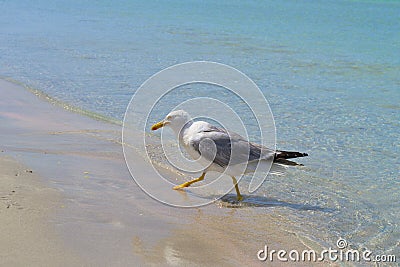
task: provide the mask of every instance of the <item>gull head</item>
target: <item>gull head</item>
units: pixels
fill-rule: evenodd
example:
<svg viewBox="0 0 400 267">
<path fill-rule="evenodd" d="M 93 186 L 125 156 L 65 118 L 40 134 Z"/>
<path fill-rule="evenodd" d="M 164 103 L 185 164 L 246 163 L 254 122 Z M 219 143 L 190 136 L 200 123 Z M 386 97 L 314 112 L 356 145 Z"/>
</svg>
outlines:
<svg viewBox="0 0 400 267">
<path fill-rule="evenodd" d="M 151 130 L 156 130 L 167 125 L 171 128 L 176 132 L 179 133 L 180 131 L 191 119 L 190 115 L 185 111 L 183 110 L 177 110 L 169 113 L 165 118 L 165 119 L 155 124 L 151 127 Z"/>
</svg>

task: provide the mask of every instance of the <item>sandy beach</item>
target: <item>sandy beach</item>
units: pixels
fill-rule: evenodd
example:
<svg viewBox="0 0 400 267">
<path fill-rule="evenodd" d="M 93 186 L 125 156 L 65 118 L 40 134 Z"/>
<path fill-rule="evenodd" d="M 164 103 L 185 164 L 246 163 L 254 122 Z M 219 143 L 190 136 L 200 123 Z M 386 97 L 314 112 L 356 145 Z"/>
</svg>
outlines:
<svg viewBox="0 0 400 267">
<path fill-rule="evenodd" d="M 275 265 L 280 266 L 286 264 L 281 262 L 260 262 L 257 258 L 257 252 L 267 244 L 275 249 L 286 248 L 302 250 L 317 246 L 285 228 L 285 218 L 278 219 L 267 212 L 262 216 L 253 211 L 257 207 L 247 206 L 237 208 L 218 202 L 201 208 L 185 209 L 166 206 L 148 197 L 132 180 L 123 159 L 120 140 L 120 126 L 93 119 L 67 110 L 36 95 L 21 86 L 4 80 L 0 80 L 0 103 L 1 171 L 0 212 L 2 228 L 0 239 L 1 255 L 1 265 L 14 266 L 34 265 L 71 266 L 111 265 L 115 266 L 134 265 L 157 266 L 237 266 L 245 264 L 251 266 Z M 146 176 L 146 170 L 136 170 Z M 139 153 L 136 160 L 143 161 Z"/>
<path fill-rule="evenodd" d="M 3 155 L 3 152 L 0 156 L 0 216 L 1 220 L 0 229 L 1 234 L 0 241 L 0 265 L 5 266 L 62 266 L 64 265 L 75 266 L 83 265 L 84 261 L 64 246 L 59 236 L 50 220 L 54 213 L 58 209 L 63 208 L 63 200 L 59 190 L 47 186 L 41 182 L 37 174 L 30 169 L 11 158 Z"/>
</svg>

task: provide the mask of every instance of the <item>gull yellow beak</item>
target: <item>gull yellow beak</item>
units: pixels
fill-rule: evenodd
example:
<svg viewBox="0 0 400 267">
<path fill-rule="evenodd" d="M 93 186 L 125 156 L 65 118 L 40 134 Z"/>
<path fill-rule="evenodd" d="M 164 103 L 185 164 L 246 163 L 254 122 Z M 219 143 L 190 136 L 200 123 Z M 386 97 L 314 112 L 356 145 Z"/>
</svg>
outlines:
<svg viewBox="0 0 400 267">
<path fill-rule="evenodd" d="M 155 124 L 151 127 L 151 131 L 152 129 L 153 131 L 158 129 L 166 125 L 164 121 L 161 121 Z"/>
</svg>

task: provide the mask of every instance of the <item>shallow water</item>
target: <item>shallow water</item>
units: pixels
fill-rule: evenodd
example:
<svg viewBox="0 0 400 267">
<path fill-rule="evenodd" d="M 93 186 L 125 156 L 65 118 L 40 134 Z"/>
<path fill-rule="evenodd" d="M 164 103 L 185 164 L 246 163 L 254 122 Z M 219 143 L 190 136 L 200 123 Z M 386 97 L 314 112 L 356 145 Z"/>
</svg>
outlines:
<svg viewBox="0 0 400 267">
<path fill-rule="evenodd" d="M 145 3 L 130 1 L 99 2 L 81 1 L 74 3 L 67 1 L 2 1 L 0 3 L 0 75 L 17 80 L 59 99 L 88 110 L 121 120 L 133 92 L 152 74 L 173 64 L 194 60 L 209 60 L 228 64 L 244 72 L 258 84 L 271 105 L 277 129 L 277 148 L 308 152 L 310 157 L 299 160 L 305 167 L 288 169 L 283 176 L 270 176 L 255 196 L 249 196 L 256 213 L 263 214 L 270 206 L 275 207 L 275 216 L 284 218 L 282 225 L 327 246 L 334 245 L 338 237 L 345 237 L 354 248 L 367 247 L 377 253 L 399 253 L 400 232 L 398 223 L 400 219 L 399 171 L 400 71 L 400 3 L 395 1 L 283 1 L 245 2 L 191 2 Z M 153 113 L 154 120 L 164 116 L 170 108 L 167 100 Z M 185 90 L 186 94 L 171 95 L 177 103 L 191 97 L 197 93 Z M 241 107 L 229 94 L 220 98 L 240 111 Z M 250 135 L 255 135 L 250 118 L 243 112 L 244 120 L 249 122 Z M 205 88 L 200 94 L 209 94 Z"/>
</svg>

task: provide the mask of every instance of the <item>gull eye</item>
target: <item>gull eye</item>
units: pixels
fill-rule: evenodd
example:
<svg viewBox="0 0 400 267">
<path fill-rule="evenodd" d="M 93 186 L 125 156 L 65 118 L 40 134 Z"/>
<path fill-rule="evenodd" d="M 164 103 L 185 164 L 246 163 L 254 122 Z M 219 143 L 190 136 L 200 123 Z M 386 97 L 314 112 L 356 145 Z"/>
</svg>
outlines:
<svg viewBox="0 0 400 267">
<path fill-rule="evenodd" d="M 167 116 L 167 118 L 165 119 L 169 120 L 173 117 L 171 116 Z"/>
</svg>

